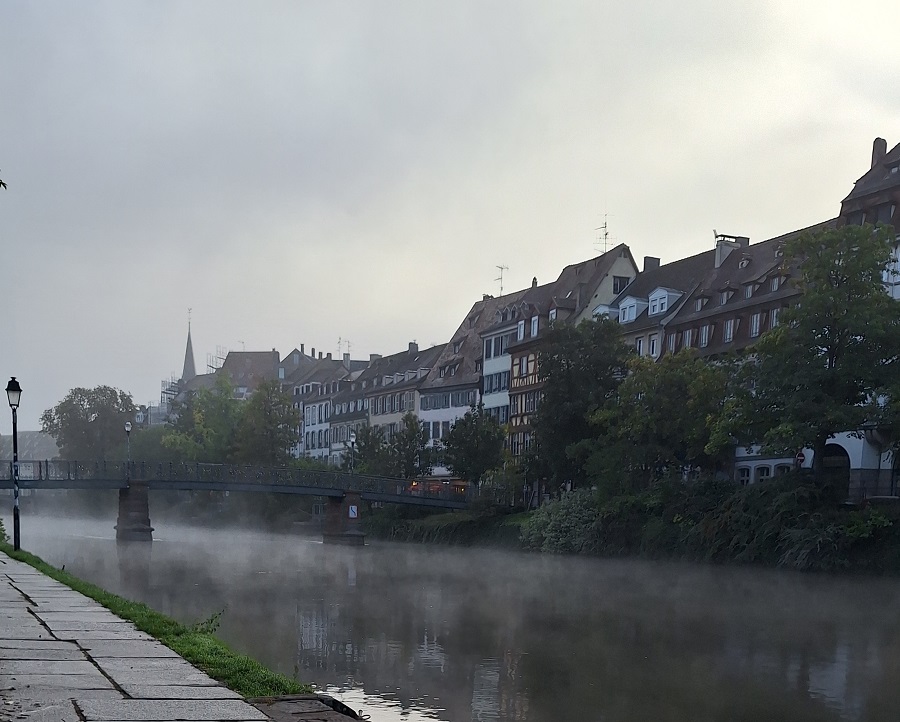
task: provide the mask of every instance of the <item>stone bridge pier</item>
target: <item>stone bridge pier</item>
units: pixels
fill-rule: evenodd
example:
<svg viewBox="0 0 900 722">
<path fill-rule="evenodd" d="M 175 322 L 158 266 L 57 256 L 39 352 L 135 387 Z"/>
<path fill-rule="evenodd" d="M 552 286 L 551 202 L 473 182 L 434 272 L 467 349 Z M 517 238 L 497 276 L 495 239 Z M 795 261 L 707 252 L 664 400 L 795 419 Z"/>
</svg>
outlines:
<svg viewBox="0 0 900 722">
<path fill-rule="evenodd" d="M 362 506 L 360 493 L 348 491 L 341 497 L 328 497 L 325 516 L 325 524 L 323 534 L 323 543 L 341 544 L 352 546 L 362 546 L 365 542 L 365 534 L 360 527 L 360 519 Z"/>
<path fill-rule="evenodd" d="M 116 536 L 117 542 L 152 542 L 152 535 L 153 529 L 150 523 L 148 489 L 146 484 L 130 482 L 129 486 L 119 490 L 118 515 L 116 527 Z"/>
</svg>

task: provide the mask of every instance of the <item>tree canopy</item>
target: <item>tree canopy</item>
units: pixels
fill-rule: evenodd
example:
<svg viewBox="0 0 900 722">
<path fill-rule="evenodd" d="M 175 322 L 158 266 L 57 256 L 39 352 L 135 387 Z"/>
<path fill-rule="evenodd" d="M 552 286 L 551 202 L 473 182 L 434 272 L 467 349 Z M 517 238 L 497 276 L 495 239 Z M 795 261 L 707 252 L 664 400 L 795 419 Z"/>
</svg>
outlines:
<svg viewBox="0 0 900 722">
<path fill-rule="evenodd" d="M 783 310 L 777 327 L 763 335 L 739 373 L 737 385 L 724 415 L 727 433 L 745 443 L 761 443 L 767 452 L 792 455 L 806 446 L 814 449 L 814 466 L 820 472 L 826 441 L 838 433 L 880 424 L 889 408 L 896 403 L 900 382 L 900 305 L 885 292 L 882 276 L 891 256 L 893 232 L 889 227 L 851 226 L 805 234 L 788 242 L 784 249 L 785 273 L 796 273 L 794 282 L 802 295 L 797 304 Z M 720 444 L 726 433 L 717 434 Z"/>
<path fill-rule="evenodd" d="M 72 389 L 53 409 L 45 410 L 41 416 L 42 430 L 53 437 L 59 446 L 61 458 L 87 463 L 110 459 L 112 452 L 121 450 L 125 442 L 124 424 L 133 418 L 135 408 L 131 395 L 113 387 L 103 385 L 90 389 L 80 387 Z"/>
<path fill-rule="evenodd" d="M 534 443 L 528 462 L 530 475 L 548 478 L 559 483 L 582 478 L 585 458 L 580 442 L 595 435 L 591 425 L 591 415 L 605 405 L 625 375 L 627 360 L 633 352 L 622 343 L 620 324 L 607 318 L 582 321 L 578 326 L 564 325 L 551 327 L 539 355 L 539 377 L 544 381 L 543 398 L 533 421 Z"/>
<path fill-rule="evenodd" d="M 293 458 L 292 449 L 298 443 L 299 411 L 293 407 L 291 396 L 282 390 L 278 381 L 270 381 L 260 385 L 244 405 L 236 431 L 235 446 L 235 460 L 239 463 L 273 466 L 287 465 Z"/>
<path fill-rule="evenodd" d="M 472 483 L 479 483 L 487 472 L 499 468 L 503 463 L 503 453 L 506 434 L 504 430 L 495 418 L 485 412 L 483 404 L 471 408 L 463 417 L 456 420 L 443 442 L 443 458 L 446 465 L 454 474 Z"/>
</svg>

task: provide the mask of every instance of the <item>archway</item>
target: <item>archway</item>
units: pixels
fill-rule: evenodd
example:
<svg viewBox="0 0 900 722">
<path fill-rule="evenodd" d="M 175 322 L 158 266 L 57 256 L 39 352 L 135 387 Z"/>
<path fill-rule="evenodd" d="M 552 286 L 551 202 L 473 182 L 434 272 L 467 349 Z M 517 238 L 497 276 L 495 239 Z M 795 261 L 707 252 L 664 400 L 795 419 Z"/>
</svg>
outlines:
<svg viewBox="0 0 900 722">
<path fill-rule="evenodd" d="M 823 458 L 823 482 L 834 487 L 836 494 L 839 498 L 849 498 L 850 472 L 851 465 L 848 452 L 839 444 L 830 443 L 825 446 Z"/>
</svg>

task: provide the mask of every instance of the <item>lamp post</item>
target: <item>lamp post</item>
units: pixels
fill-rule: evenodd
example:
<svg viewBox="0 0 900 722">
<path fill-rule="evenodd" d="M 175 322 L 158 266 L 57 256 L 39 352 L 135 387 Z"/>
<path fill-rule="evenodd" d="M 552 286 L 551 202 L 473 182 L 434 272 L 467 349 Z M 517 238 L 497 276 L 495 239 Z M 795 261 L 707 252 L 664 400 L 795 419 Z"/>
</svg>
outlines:
<svg viewBox="0 0 900 722">
<path fill-rule="evenodd" d="M 130 481 L 130 466 L 131 462 L 130 445 L 130 434 L 132 429 L 132 425 L 131 421 L 126 421 L 124 425 L 124 429 L 126 434 L 127 444 L 127 460 L 126 477 L 126 481 Z"/>
<path fill-rule="evenodd" d="M 17 409 L 19 405 L 22 389 L 15 377 L 11 377 L 6 389 L 9 404 L 12 411 L 13 453 L 13 481 L 14 497 L 13 520 L 13 532 L 14 550 L 18 551 L 20 547 L 20 521 L 19 498 L 19 478 L 17 432 Z"/>
<path fill-rule="evenodd" d="M 354 455 L 356 439 L 356 433 L 353 431 L 349 431 L 349 440 L 351 449 L 350 460 L 350 470 L 351 476 L 354 472 Z"/>
</svg>

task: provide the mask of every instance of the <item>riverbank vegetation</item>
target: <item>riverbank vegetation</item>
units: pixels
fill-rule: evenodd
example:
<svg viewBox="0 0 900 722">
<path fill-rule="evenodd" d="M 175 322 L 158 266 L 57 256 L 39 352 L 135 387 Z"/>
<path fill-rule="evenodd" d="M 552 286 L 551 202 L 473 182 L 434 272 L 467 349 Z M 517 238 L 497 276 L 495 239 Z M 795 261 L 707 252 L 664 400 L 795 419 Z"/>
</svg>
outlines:
<svg viewBox="0 0 900 722">
<path fill-rule="evenodd" d="M 118 616 L 134 623 L 137 628 L 155 638 L 216 680 L 245 697 L 254 697 L 308 693 L 313 690 L 310 686 L 269 670 L 251 658 L 235 652 L 213 635 L 216 625 L 215 620 L 189 625 L 182 624 L 157 612 L 146 605 L 120 597 L 48 564 L 38 557 L 24 551 L 15 551 L 8 543 L 0 542 L 0 550 L 12 558 L 26 563 L 51 578 L 96 601 Z"/>
</svg>

